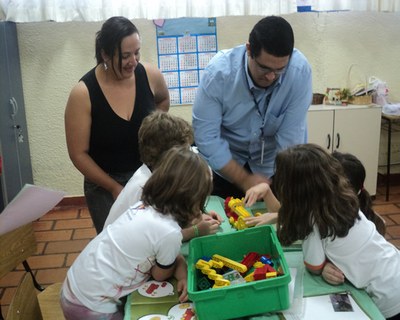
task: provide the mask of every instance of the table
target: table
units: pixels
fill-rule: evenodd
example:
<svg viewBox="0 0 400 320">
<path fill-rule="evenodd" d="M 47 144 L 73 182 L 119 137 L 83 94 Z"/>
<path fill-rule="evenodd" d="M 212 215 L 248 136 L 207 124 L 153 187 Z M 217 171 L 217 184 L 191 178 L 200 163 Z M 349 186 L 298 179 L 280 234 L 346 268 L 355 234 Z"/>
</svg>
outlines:
<svg viewBox="0 0 400 320">
<path fill-rule="evenodd" d="M 390 178 L 391 155 L 391 148 L 392 128 L 392 123 L 398 121 L 400 121 L 400 116 L 393 115 L 389 115 L 384 113 L 383 112 L 381 118 L 388 123 L 388 134 L 387 139 L 388 137 L 387 148 L 387 153 L 386 174 L 386 201 L 389 201 Z"/>
<path fill-rule="evenodd" d="M 315 276 L 305 271 L 302 255 L 301 244 L 297 242 L 293 245 L 289 247 L 283 247 L 285 257 L 290 268 L 296 268 L 297 270 L 294 287 L 294 296 L 300 298 L 310 296 L 325 295 L 333 293 L 346 292 L 350 292 L 352 296 L 357 303 L 370 318 L 376 320 L 383 320 L 385 319 L 372 300 L 364 290 L 358 290 L 348 282 L 338 286 L 332 286 L 328 284 L 319 276 Z M 144 307 L 153 312 L 152 316 L 159 314 L 167 314 L 165 310 L 169 310 L 173 306 L 177 304 L 177 294 L 172 295 L 159 298 L 142 298 L 136 291 L 128 296 L 127 302 L 125 308 L 125 316 L 124 320 L 153 319 L 153 317 L 139 316 L 134 308 L 139 307 L 134 302 L 140 299 L 140 307 Z M 232 228 L 225 214 L 223 204 L 223 199 L 215 196 L 211 196 L 206 207 L 207 210 L 214 210 L 224 218 L 224 222 L 222 223 L 220 232 L 236 232 L 236 229 Z M 243 318 L 242 320 L 275 320 L 282 319 L 280 314 L 274 313 Z M 252 212 L 261 211 L 266 208 L 263 203 L 258 203 L 250 209 Z M 182 246 L 181 252 L 184 256 L 188 256 L 189 248 L 189 244 L 185 242 Z M 169 319 L 166 315 L 164 319 Z"/>
</svg>

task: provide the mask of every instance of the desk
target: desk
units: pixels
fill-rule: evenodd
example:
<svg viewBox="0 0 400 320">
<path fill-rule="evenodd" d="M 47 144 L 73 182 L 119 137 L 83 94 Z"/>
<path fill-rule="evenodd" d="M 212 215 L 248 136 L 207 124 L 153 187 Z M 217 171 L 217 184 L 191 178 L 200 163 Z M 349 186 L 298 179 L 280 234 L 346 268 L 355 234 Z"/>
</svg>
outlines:
<svg viewBox="0 0 400 320">
<path fill-rule="evenodd" d="M 314 276 L 305 271 L 300 244 L 296 243 L 295 245 L 288 247 L 282 247 L 285 253 L 285 257 L 290 268 L 296 268 L 297 272 L 294 291 L 296 297 L 296 291 L 303 292 L 301 296 L 314 296 L 347 291 L 351 293 L 354 299 L 357 303 L 371 319 L 378 320 L 384 320 L 384 318 L 372 300 L 365 291 L 357 289 L 349 283 L 337 286 L 332 286 L 328 284 L 319 276 Z M 151 319 L 168 319 L 167 312 L 178 304 L 176 291 L 174 296 L 166 296 L 162 298 L 147 298 L 140 302 L 140 305 L 134 304 L 134 299 L 141 300 L 137 292 L 133 292 L 128 298 L 125 308 L 125 316 L 124 320 Z M 221 228 L 221 232 L 235 232 L 236 230 L 231 227 L 225 215 L 223 204 L 223 199 L 215 196 L 211 196 L 206 207 L 207 210 L 214 210 L 220 214 L 225 220 Z M 276 320 L 281 319 L 279 313 L 247 317 L 242 319 L 251 320 Z M 155 313 L 150 316 L 137 315 L 138 309 L 143 307 Z M 181 252 L 185 257 L 188 253 L 188 245 L 186 242 L 182 247 Z M 260 203 L 253 207 L 258 211 L 263 205 Z"/>
<path fill-rule="evenodd" d="M 386 201 L 389 201 L 390 178 L 391 155 L 391 145 L 392 127 L 392 123 L 398 121 L 400 121 L 400 116 L 392 115 L 390 115 L 382 113 L 382 114 L 381 118 L 388 123 L 388 134 L 387 139 L 388 137 L 387 149 L 387 153 L 386 174 Z"/>
</svg>

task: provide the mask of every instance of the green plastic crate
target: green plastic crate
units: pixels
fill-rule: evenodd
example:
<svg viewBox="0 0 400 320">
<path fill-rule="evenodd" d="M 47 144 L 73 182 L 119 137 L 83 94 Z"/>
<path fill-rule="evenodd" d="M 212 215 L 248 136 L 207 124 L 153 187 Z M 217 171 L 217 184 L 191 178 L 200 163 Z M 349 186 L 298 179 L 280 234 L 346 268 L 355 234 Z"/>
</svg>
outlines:
<svg viewBox="0 0 400 320">
<path fill-rule="evenodd" d="M 288 286 L 291 279 L 289 269 L 275 231 L 271 226 L 265 225 L 225 234 L 218 234 L 192 239 L 189 244 L 188 271 L 188 290 L 189 298 L 193 301 L 196 314 L 198 320 L 218 320 L 229 319 L 281 310 L 289 308 L 289 291 Z M 269 253 L 275 262 L 279 262 L 285 274 L 279 277 L 228 286 L 221 288 L 198 290 L 197 286 L 198 274 L 194 264 L 205 255 L 210 257 L 214 254 L 218 254 L 241 263 L 244 256 L 250 252 L 256 252 L 262 254 Z"/>
</svg>

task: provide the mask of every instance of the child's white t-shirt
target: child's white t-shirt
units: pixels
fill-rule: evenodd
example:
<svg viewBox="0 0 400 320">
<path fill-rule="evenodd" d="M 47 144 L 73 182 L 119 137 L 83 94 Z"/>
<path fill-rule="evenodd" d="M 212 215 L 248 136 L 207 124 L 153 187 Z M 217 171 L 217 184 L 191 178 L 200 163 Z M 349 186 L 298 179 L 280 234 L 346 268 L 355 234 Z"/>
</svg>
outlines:
<svg viewBox="0 0 400 320">
<path fill-rule="evenodd" d="M 105 228 L 112 223 L 120 216 L 131 206 L 135 204 L 140 200 L 142 193 L 143 187 L 152 174 L 149 168 L 145 164 L 141 164 L 143 165 L 137 169 L 118 196 L 111 208 L 108 216 L 105 222 L 104 228 Z"/>
<path fill-rule="evenodd" d="M 156 211 L 151 207 L 144 208 L 142 204 L 138 203 L 130 208 L 118 219 L 112 224 L 107 227 L 86 246 L 70 268 L 67 274 L 67 279 L 71 290 L 78 300 L 85 306 L 93 310 L 104 313 L 116 313 L 120 297 L 125 296 L 135 290 L 149 279 L 152 266 L 156 264 L 163 266 L 171 266 L 175 261 L 180 251 L 182 239 L 181 229 L 175 220 L 169 215 L 164 216 Z"/>
<path fill-rule="evenodd" d="M 305 264 L 316 269 L 322 268 L 327 258 L 343 272 L 345 276 L 355 287 L 365 289 L 370 295 L 378 307 L 385 317 L 390 317 L 400 313 L 400 251 L 377 232 L 374 223 L 367 219 L 361 211 L 358 212 L 362 220 L 357 220 L 346 237 L 341 238 L 337 237 L 333 240 L 330 238 L 321 239 L 318 229 L 314 225 L 314 231 L 303 242 L 303 251 Z"/>
</svg>

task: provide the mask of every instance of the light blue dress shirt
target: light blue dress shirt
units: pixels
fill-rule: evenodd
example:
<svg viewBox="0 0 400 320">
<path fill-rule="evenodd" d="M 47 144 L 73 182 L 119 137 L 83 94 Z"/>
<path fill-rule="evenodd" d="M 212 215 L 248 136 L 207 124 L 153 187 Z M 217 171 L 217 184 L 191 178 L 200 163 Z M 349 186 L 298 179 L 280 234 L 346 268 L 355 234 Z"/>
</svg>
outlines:
<svg viewBox="0 0 400 320">
<path fill-rule="evenodd" d="M 243 166 L 247 161 L 253 173 L 258 173 L 270 177 L 274 174 L 274 163 L 277 152 L 292 145 L 307 142 L 307 112 L 312 100 L 312 74 L 310 65 L 304 55 L 295 48 L 285 71 L 274 84 L 266 89 L 256 87 L 248 73 L 246 47 L 242 45 L 232 49 L 220 51 L 213 58 L 204 71 L 197 92 L 193 107 L 192 120 L 196 144 L 200 152 L 214 171 L 218 171 L 233 159 Z M 264 139 L 264 152 L 262 157 L 262 139 Z"/>
</svg>

